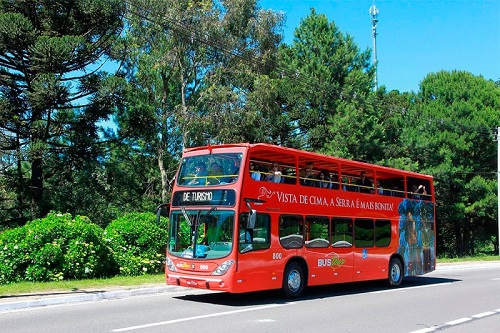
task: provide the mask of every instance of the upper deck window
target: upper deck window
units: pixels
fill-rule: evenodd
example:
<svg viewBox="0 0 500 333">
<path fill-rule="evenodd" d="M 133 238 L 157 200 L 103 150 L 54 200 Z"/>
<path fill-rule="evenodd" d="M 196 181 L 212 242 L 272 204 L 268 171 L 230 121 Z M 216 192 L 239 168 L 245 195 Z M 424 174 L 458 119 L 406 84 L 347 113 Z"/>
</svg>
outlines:
<svg viewBox="0 0 500 333">
<path fill-rule="evenodd" d="M 177 181 L 177 185 L 190 186 L 204 186 L 230 184 L 236 181 L 240 173 L 242 154 L 232 153 L 234 154 L 210 154 L 187 157 L 182 160 L 178 174 Z"/>
</svg>

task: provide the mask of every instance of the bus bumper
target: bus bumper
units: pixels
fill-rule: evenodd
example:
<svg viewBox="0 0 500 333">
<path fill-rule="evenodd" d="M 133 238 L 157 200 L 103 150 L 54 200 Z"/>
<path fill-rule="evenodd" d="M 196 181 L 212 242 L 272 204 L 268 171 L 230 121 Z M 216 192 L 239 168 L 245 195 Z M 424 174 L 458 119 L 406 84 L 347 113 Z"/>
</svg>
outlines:
<svg viewBox="0 0 500 333">
<path fill-rule="evenodd" d="M 226 291 L 229 289 L 229 285 L 224 280 L 216 278 L 209 277 L 193 276 L 186 275 L 168 274 L 166 278 L 167 285 L 173 285 L 192 288 L 211 290 Z"/>
</svg>

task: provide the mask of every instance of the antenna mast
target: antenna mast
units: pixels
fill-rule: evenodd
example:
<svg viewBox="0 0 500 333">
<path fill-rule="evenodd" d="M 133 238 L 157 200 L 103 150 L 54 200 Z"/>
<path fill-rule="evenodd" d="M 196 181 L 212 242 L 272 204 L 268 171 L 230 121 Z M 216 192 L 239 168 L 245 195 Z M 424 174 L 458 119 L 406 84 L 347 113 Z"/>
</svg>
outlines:
<svg viewBox="0 0 500 333">
<path fill-rule="evenodd" d="M 374 87 L 376 91 L 378 88 L 377 67 L 377 53 L 376 42 L 377 32 L 378 14 L 378 10 L 374 2 L 373 4 L 369 10 L 370 15 L 372 19 L 372 27 L 373 49 L 373 63 L 375 67 Z"/>
</svg>

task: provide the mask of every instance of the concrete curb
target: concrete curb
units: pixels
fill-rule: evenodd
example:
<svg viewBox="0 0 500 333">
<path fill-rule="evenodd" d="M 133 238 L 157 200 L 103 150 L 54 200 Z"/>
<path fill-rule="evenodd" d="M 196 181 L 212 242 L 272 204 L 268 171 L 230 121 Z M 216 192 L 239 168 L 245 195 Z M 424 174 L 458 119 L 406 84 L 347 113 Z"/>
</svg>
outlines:
<svg viewBox="0 0 500 333">
<path fill-rule="evenodd" d="M 0 303 L 0 312 L 6 311 L 19 310 L 29 308 L 76 303 L 81 302 L 85 302 L 107 300 L 123 298 L 127 298 L 135 296 L 157 294 L 169 292 L 173 291 L 179 287 L 173 286 L 166 286 L 162 287 L 142 288 L 135 289 L 98 292 L 89 292 L 84 294 L 52 297 L 44 297 L 36 299 L 31 299 L 4 303 Z"/>
</svg>

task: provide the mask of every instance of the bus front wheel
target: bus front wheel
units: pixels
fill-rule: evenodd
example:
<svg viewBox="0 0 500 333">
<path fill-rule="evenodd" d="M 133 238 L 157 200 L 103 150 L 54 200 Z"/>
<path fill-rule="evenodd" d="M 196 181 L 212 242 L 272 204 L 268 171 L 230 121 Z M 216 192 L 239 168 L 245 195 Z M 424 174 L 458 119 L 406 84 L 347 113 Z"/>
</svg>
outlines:
<svg viewBox="0 0 500 333">
<path fill-rule="evenodd" d="M 305 280 L 303 268 L 298 262 L 293 262 L 287 265 L 284 273 L 283 286 L 283 290 L 285 297 L 290 298 L 295 298 L 299 297 L 303 293 L 305 286 Z"/>
<path fill-rule="evenodd" d="M 404 273 L 403 272 L 403 267 L 401 261 L 397 258 L 392 258 L 389 264 L 389 272 L 388 281 L 389 285 L 393 287 L 398 286 L 402 283 Z"/>
</svg>

